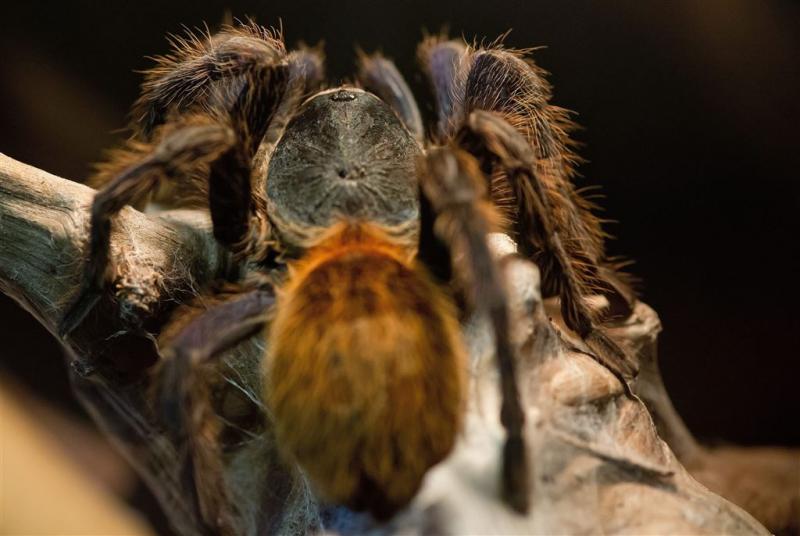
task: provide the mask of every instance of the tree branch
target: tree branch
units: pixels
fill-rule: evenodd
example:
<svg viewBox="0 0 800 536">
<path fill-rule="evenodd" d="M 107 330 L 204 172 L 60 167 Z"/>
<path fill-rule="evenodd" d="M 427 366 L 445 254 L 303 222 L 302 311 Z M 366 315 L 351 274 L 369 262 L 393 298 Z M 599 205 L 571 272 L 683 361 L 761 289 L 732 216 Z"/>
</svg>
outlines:
<svg viewBox="0 0 800 536">
<path fill-rule="evenodd" d="M 52 332 L 63 312 L 64 306 L 78 288 L 88 233 L 89 219 L 88 210 L 95 192 L 91 188 L 59 178 L 0 154 L 0 223 L 3 239 L 0 243 L 0 289 L 18 302 Z M 114 307 L 122 318 L 134 325 L 158 313 L 160 303 L 175 299 L 194 286 L 201 285 L 217 277 L 225 265 L 226 256 L 211 236 L 209 218 L 200 211 L 171 211 L 158 216 L 148 216 L 126 207 L 115 220 L 111 251 L 117 262 L 117 277 L 114 283 Z"/>
<path fill-rule="evenodd" d="M 492 352 L 492 335 L 484 319 L 474 317 L 464 327 L 472 358 L 470 398 L 465 428 L 453 453 L 430 472 L 414 502 L 387 525 L 378 526 L 367 516 L 320 505 L 297 468 L 281 460 L 266 416 L 225 458 L 226 478 L 237 508 L 241 534 L 300 533 L 319 529 L 346 534 L 372 529 L 377 535 L 399 532 L 648 533 L 767 533 L 749 514 L 697 484 L 658 435 L 650 413 L 641 401 L 627 396 L 618 380 L 589 356 L 581 341 L 548 320 L 538 292 L 538 270 L 532 264 L 509 255 L 508 240 L 492 244 L 501 260 L 512 296 L 513 336 L 519 354 L 520 385 L 527 414 L 526 437 L 531 449 L 532 512 L 524 518 L 500 503 L 498 487 L 503 434 L 499 419 L 499 399 Z M 226 270 L 227 258 L 212 239 L 208 217 L 201 212 L 183 211 L 150 216 L 125 208 L 115 222 L 111 252 L 116 261 L 116 276 L 107 296 L 69 342 L 70 356 L 82 365 L 72 371 L 76 393 L 153 489 L 179 534 L 198 533 L 198 516 L 179 475 L 180 445 L 173 445 L 151 416 L 148 398 L 153 363 L 158 359 L 152 336 L 168 328 L 170 304 L 183 302 Z M 0 290 L 14 298 L 53 333 L 64 307 L 78 286 L 88 227 L 87 210 L 94 191 L 0 155 Z M 217 388 L 223 398 L 233 392 L 261 408 L 259 369 L 265 343 L 257 337 L 229 352 L 220 368 Z M 659 322 L 654 312 L 641 303 L 628 323 L 614 335 L 638 349 L 642 362 L 653 361 Z M 660 420 L 677 418 L 666 396 L 656 368 L 648 369 L 638 388 Z M 682 433 L 679 454 L 694 446 L 688 431 L 674 424 L 664 429 Z"/>
</svg>

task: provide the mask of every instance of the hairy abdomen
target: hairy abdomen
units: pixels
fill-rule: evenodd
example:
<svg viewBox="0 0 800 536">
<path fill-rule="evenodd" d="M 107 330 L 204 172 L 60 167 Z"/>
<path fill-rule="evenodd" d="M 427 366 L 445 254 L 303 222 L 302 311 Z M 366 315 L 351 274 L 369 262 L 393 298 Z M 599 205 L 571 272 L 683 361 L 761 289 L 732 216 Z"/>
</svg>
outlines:
<svg viewBox="0 0 800 536">
<path fill-rule="evenodd" d="M 464 395 L 465 355 L 452 303 L 423 270 L 414 266 L 407 254 L 374 228 L 363 224 L 341 224 L 295 266 L 279 296 L 278 311 L 270 329 L 271 352 L 267 361 L 266 398 L 273 413 L 280 446 L 300 463 L 324 499 L 371 511 L 377 517 L 387 517 L 410 501 L 417 490 L 426 471 L 450 452 L 460 427 Z"/>
</svg>

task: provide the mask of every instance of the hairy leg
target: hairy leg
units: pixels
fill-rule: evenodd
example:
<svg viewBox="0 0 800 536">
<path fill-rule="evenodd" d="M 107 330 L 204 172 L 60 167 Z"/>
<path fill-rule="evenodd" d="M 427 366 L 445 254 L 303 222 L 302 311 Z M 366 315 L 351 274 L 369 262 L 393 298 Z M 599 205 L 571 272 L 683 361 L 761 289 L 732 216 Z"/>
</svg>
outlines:
<svg viewBox="0 0 800 536">
<path fill-rule="evenodd" d="M 212 114 L 220 116 L 221 121 L 230 120 L 238 142 L 233 145 L 211 164 L 208 180 L 208 197 L 215 238 L 241 257 L 251 253 L 252 242 L 265 242 L 265 214 L 254 205 L 257 200 L 254 195 L 252 181 L 253 160 L 261 143 L 268 131 L 277 112 L 285 102 L 289 87 L 290 73 L 284 66 L 265 66 L 245 81 L 236 98 L 227 109 L 214 108 Z"/>
<path fill-rule="evenodd" d="M 458 42 L 435 39 L 424 42 L 420 48 L 420 56 L 437 96 L 437 108 L 444 137 L 457 141 L 480 159 L 483 171 L 492 177 L 490 188 L 493 200 L 508 221 L 521 253 L 536 262 L 542 271 L 542 288 L 545 295 L 560 295 L 566 324 L 590 344 L 602 360 L 618 374 L 628 376 L 635 375 L 635 366 L 618 346 L 596 327 L 603 319 L 600 312 L 590 309 L 584 301 L 590 294 L 603 293 L 612 306 L 602 313 L 607 317 L 627 317 L 631 312 L 635 296 L 625 278 L 605 256 L 601 221 L 591 213 L 592 205 L 580 196 L 571 183 L 577 157 L 572 150 L 573 144 L 568 135 L 572 125 L 565 111 L 550 104 L 551 90 L 541 70 L 521 52 L 495 47 L 486 49 L 467 47 Z"/>
<path fill-rule="evenodd" d="M 111 218 L 126 205 L 134 203 L 152 189 L 162 177 L 173 177 L 215 158 L 233 144 L 233 134 L 229 129 L 217 124 L 197 124 L 177 129 L 170 134 L 147 156 L 124 171 L 95 196 L 91 209 L 91 227 L 88 257 L 85 264 L 81 286 L 77 296 L 68 308 L 59 326 L 59 333 L 65 337 L 78 326 L 100 298 L 107 278 L 112 276 L 113 266 L 109 257 Z"/>
<path fill-rule="evenodd" d="M 262 252 L 269 230 L 265 215 L 253 193 L 251 178 L 253 158 L 287 92 L 291 73 L 283 59 L 275 64 L 275 56 L 265 52 L 266 42 L 255 46 L 252 37 L 233 36 L 223 33 L 219 39 L 228 46 L 212 48 L 214 63 L 207 57 L 197 58 L 184 51 L 187 56 L 181 63 L 171 59 L 172 71 L 163 75 L 163 84 L 146 90 L 140 102 L 148 102 L 156 117 L 160 102 L 172 102 L 181 88 L 170 83 L 175 72 L 191 79 L 191 69 L 199 70 L 195 76 L 204 81 L 209 78 L 209 68 L 220 77 L 217 85 L 204 85 L 202 101 L 186 108 L 196 111 L 194 115 L 179 115 L 155 132 L 168 132 L 150 155 L 143 152 L 143 142 L 134 142 L 134 151 L 141 159 L 122 171 L 98 193 L 93 204 L 90 251 L 80 292 L 61 322 L 60 332 L 64 337 L 76 328 L 99 299 L 109 268 L 108 250 L 112 216 L 125 205 L 133 203 L 155 189 L 161 177 L 173 178 L 176 183 L 207 178 L 210 209 L 216 238 L 240 257 Z M 239 73 L 225 63 L 220 64 L 220 50 L 227 62 L 247 63 L 245 59 L 258 56 L 259 60 L 244 73 Z M 174 125 L 193 121 L 205 124 L 204 130 L 196 125 L 174 131 Z M 203 132 L 211 139 L 202 139 Z"/>
<path fill-rule="evenodd" d="M 197 114 L 227 117 L 246 87 L 270 87 L 274 97 L 280 99 L 276 107 L 265 110 L 242 108 L 244 112 L 242 133 L 253 143 L 246 152 L 259 148 L 253 160 L 256 186 L 261 177 L 266 175 L 266 161 L 287 123 L 304 97 L 318 89 L 324 76 L 323 56 L 320 47 L 302 47 L 287 54 L 278 34 L 252 23 L 229 27 L 214 35 L 199 35 L 189 32 L 183 37 L 172 37 L 173 52 L 157 58 L 157 65 L 146 72 L 142 93 L 133 108 L 131 126 L 133 136 L 123 147 L 110 152 L 108 161 L 97 165 L 97 171 L 87 183 L 99 189 L 148 153 L 154 140 L 160 139 L 159 129 L 187 114 Z M 166 206 L 205 207 L 208 197 L 208 172 L 185 177 L 182 181 L 161 186 L 150 198 Z"/>
<path fill-rule="evenodd" d="M 300 48 L 289 53 L 287 57 L 289 75 L 286 92 L 283 100 L 276 111 L 262 142 L 259 153 L 264 152 L 265 157 L 274 149 L 288 122 L 303 99 L 320 89 L 324 76 L 324 57 L 320 46 L 312 47 L 301 46 Z M 266 171 L 264 167 L 262 176 L 266 177 Z M 254 164 L 254 168 L 261 167 Z"/>
<path fill-rule="evenodd" d="M 444 140 L 453 129 L 453 123 L 458 114 L 460 94 L 464 91 L 459 92 L 460 83 L 459 76 L 462 58 L 466 57 L 467 47 L 462 41 L 448 40 L 442 36 L 432 36 L 425 39 L 418 48 L 418 59 L 432 86 L 436 103 L 437 122 L 436 135 L 438 141 Z"/>
<path fill-rule="evenodd" d="M 218 97 L 234 100 L 244 82 L 269 66 L 281 65 L 286 66 L 286 49 L 277 33 L 253 23 L 226 27 L 215 35 L 188 32 L 183 36 L 171 36 L 172 51 L 167 55 L 156 57 L 157 65 L 146 72 L 141 95 L 134 105 L 132 112 L 134 134 L 141 139 L 148 139 L 158 126 L 169 121 L 171 116 L 222 105 L 222 109 L 229 109 L 231 102 L 226 103 L 212 102 Z"/>
<path fill-rule="evenodd" d="M 472 152 L 497 163 L 507 175 L 515 197 L 520 207 L 520 213 L 525 215 L 518 223 L 521 232 L 534 246 L 534 259 L 553 286 L 560 290 L 562 314 L 566 325 L 584 339 L 600 361 L 622 379 L 635 376 L 637 369 L 635 364 L 620 347 L 598 327 L 598 315 L 586 302 L 586 298 L 601 288 L 601 272 L 586 245 L 557 215 L 565 209 L 565 200 L 555 207 L 546 185 L 539 175 L 535 158 L 525 138 L 499 115 L 491 112 L 477 111 L 471 113 L 457 139 Z"/>
<path fill-rule="evenodd" d="M 369 56 L 359 51 L 358 62 L 358 79 L 364 88 L 380 97 L 384 102 L 388 103 L 415 138 L 421 142 L 424 138 L 424 129 L 420 113 L 415 99 L 405 80 L 392 61 L 377 53 Z"/>
<path fill-rule="evenodd" d="M 436 274 L 442 275 L 448 272 L 436 267 L 445 256 L 451 265 L 455 259 L 461 259 L 452 269 L 457 286 L 463 290 L 470 308 L 485 313 L 488 317 L 494 330 L 497 363 L 500 371 L 502 400 L 501 421 L 507 433 L 503 456 L 502 486 L 504 497 L 513 508 L 521 512 L 527 511 L 529 494 L 527 452 L 522 434 L 525 418 L 516 381 L 514 353 L 509 338 L 509 322 L 506 296 L 499 271 L 486 242 L 487 234 L 498 224 L 495 210 L 486 195 L 486 181 L 475 158 L 463 151 L 452 146 L 430 150 L 421 169 L 421 193 L 431 217 L 424 218 L 420 246 L 418 260 L 431 267 Z"/>
<path fill-rule="evenodd" d="M 230 349 L 264 329 L 267 316 L 275 301 L 274 291 L 270 288 L 248 291 L 218 304 L 196 317 L 173 337 L 166 336 L 169 344 L 161 352 L 163 358 L 156 381 L 156 402 L 162 419 L 178 445 L 184 445 L 188 451 L 184 453 L 181 475 L 186 489 L 191 490 L 198 508 L 209 527 L 209 534 L 235 535 L 231 500 L 225 484 L 218 441 L 217 418 L 212 408 L 209 382 L 203 380 L 209 376 L 208 370 L 225 351 Z"/>
<path fill-rule="evenodd" d="M 437 105 L 438 112 L 449 127 L 447 134 L 450 138 L 457 136 L 473 111 L 490 111 L 500 116 L 525 138 L 533 157 L 535 169 L 553 212 L 553 218 L 562 229 L 563 238 L 568 242 L 580 242 L 596 273 L 612 274 L 618 266 L 605 257 L 604 242 L 607 236 L 601 228 L 601 221 L 592 212 L 593 205 L 581 196 L 570 181 L 575 174 L 574 167 L 581 159 L 573 152 L 574 143 L 568 135 L 574 127 L 566 110 L 550 104 L 551 88 L 545 77 L 546 73 L 521 51 L 508 50 L 500 47 L 478 48 L 466 47 L 458 42 L 440 40 L 421 45 L 420 54 L 429 71 L 438 101 L 445 99 L 446 106 Z M 492 175 L 492 197 L 508 219 L 514 223 L 513 230 L 517 236 L 521 252 L 531 257 L 536 247 L 530 238 L 530 219 L 514 196 L 514 186 L 505 172 L 495 169 L 483 169 Z M 595 285 L 629 314 L 635 297 L 623 274 L 618 273 L 613 277 L 596 277 Z M 557 294 L 560 289 L 545 275 L 544 292 Z M 437 82 L 436 77 L 452 76 L 451 82 Z M 435 72 L 434 67 L 442 63 L 452 66 L 450 70 L 441 67 Z"/>
</svg>

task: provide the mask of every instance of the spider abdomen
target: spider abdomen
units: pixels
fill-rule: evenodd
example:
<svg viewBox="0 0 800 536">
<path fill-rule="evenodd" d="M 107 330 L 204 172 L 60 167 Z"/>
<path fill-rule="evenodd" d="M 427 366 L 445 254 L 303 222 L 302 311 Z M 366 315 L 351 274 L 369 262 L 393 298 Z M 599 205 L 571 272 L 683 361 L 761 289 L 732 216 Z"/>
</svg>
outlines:
<svg viewBox="0 0 800 536">
<path fill-rule="evenodd" d="M 300 463 L 323 498 L 386 518 L 411 500 L 428 469 L 447 455 L 454 443 L 463 411 L 465 356 L 453 304 L 423 271 L 411 264 L 408 254 L 367 224 L 343 224 L 298 262 L 281 292 L 276 316 L 270 328 L 271 354 L 266 361 L 267 373 L 266 399 L 273 413 L 279 444 Z"/>
</svg>

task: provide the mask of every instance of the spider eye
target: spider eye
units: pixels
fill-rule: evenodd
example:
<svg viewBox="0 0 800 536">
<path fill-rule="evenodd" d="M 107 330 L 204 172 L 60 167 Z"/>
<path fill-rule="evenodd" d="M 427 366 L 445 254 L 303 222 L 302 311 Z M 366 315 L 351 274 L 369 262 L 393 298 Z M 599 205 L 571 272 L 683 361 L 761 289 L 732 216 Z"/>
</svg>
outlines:
<svg viewBox="0 0 800 536">
<path fill-rule="evenodd" d="M 288 125 L 270 160 L 267 181 L 268 210 L 282 237 L 288 237 L 287 229 L 326 228 L 340 218 L 362 219 L 393 226 L 417 220 L 419 212 L 417 193 L 416 163 L 421 151 L 417 143 L 387 104 L 368 92 L 355 88 L 339 88 L 319 93 L 306 101 Z"/>
<path fill-rule="evenodd" d="M 357 98 L 357 94 L 355 92 L 344 89 L 338 89 L 330 95 L 330 99 L 336 102 L 343 102 L 355 100 Z"/>
</svg>

